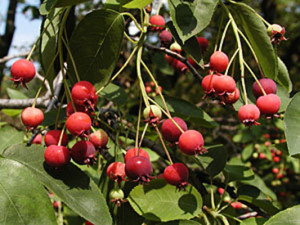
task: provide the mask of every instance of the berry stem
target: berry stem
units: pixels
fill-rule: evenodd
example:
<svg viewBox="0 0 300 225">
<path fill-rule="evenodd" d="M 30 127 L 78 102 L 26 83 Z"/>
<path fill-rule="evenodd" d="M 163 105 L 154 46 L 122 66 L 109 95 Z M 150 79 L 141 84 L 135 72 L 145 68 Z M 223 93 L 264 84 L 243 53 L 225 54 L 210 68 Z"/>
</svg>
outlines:
<svg viewBox="0 0 300 225">
<path fill-rule="evenodd" d="M 230 20 L 229 20 L 226 25 L 223 32 L 219 47 L 218 51 L 222 51 L 222 47 L 225 39 L 228 28 L 231 22 Z"/>
<path fill-rule="evenodd" d="M 224 75 L 226 76 L 228 73 L 228 71 L 233 61 L 239 50 L 238 48 L 234 53 L 229 62 L 225 72 Z"/>
<path fill-rule="evenodd" d="M 63 104 L 63 102 L 66 96 L 66 92 L 65 91 L 62 97 L 59 105 L 58 110 L 56 117 L 55 124 L 55 131 L 57 129 L 59 121 L 61 109 Z"/>
<path fill-rule="evenodd" d="M 139 131 L 141 118 L 142 104 L 142 99 L 140 95 L 139 108 L 138 117 L 137 126 L 136 137 L 135 144 L 135 148 L 138 149 L 138 151 L 137 155 L 139 155 L 138 142 L 139 138 Z"/>
<path fill-rule="evenodd" d="M 162 6 L 163 2 L 162 0 L 159 0 L 158 9 L 157 7 L 156 15 L 159 15 L 160 10 Z"/>
<path fill-rule="evenodd" d="M 211 201 L 211 205 L 212 209 L 213 209 L 217 208 L 215 206 L 214 195 L 214 191 L 212 187 L 213 186 L 213 182 L 211 176 L 210 178 L 210 189 Z"/>
<path fill-rule="evenodd" d="M 145 128 L 144 126 L 143 132 L 141 136 L 140 141 L 138 147 L 139 150 L 141 146 L 143 140 L 149 124 L 150 123 L 146 123 Z"/>
<path fill-rule="evenodd" d="M 124 31 L 124 35 L 127 39 L 129 41 L 133 44 L 137 45 L 138 43 L 138 42 L 134 40 L 125 32 Z"/>
<path fill-rule="evenodd" d="M 63 137 L 63 133 L 64 135 L 66 125 L 64 123 L 64 126 L 61 132 L 59 139 L 58 146 L 61 146 L 62 139 Z"/>
<path fill-rule="evenodd" d="M 33 102 L 32 107 L 35 108 L 36 102 L 39 95 L 42 89 L 42 86 L 40 86 L 35 97 Z"/>
<path fill-rule="evenodd" d="M 223 25 L 224 19 L 224 15 L 225 15 L 223 11 L 220 21 L 219 28 L 217 34 L 215 45 L 214 50 L 214 52 L 217 51 L 217 44 L 219 41 L 221 33 L 221 30 Z"/>
<path fill-rule="evenodd" d="M 167 149 L 161 134 L 156 124 L 153 125 L 158 135 L 164 150 L 169 161 L 172 166 L 173 162 L 169 153 Z"/>
<path fill-rule="evenodd" d="M 134 22 L 137 28 L 142 32 L 143 32 L 143 30 L 140 26 L 137 21 L 131 13 L 127 12 L 124 12 L 120 14 L 123 16 L 129 16 Z"/>
</svg>

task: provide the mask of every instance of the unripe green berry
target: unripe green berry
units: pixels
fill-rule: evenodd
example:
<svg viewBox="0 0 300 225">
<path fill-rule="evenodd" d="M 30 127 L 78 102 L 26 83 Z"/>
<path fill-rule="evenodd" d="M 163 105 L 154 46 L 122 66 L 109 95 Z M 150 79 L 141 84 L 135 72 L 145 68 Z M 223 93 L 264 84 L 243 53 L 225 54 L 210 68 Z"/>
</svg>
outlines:
<svg viewBox="0 0 300 225">
<path fill-rule="evenodd" d="M 123 199 L 124 197 L 124 191 L 123 193 L 122 189 L 115 188 L 117 189 L 112 189 L 109 194 L 109 198 L 110 200 Z"/>
<path fill-rule="evenodd" d="M 143 112 L 143 115 L 146 120 L 153 119 L 151 118 L 156 118 L 157 120 L 161 119 L 162 115 L 162 113 L 160 109 L 161 108 L 159 108 L 155 105 L 151 105 L 147 107 L 146 107 Z"/>
</svg>

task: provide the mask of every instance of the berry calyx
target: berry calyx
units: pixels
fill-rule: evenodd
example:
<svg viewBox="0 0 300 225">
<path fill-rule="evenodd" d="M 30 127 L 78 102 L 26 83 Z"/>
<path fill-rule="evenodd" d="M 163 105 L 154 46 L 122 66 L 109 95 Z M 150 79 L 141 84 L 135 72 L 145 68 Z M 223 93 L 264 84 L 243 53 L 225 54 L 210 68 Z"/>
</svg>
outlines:
<svg viewBox="0 0 300 225">
<path fill-rule="evenodd" d="M 207 39 L 203 37 L 197 37 L 197 40 L 199 44 L 202 51 L 203 52 L 205 52 L 208 46 L 208 42 L 209 43 Z"/>
<path fill-rule="evenodd" d="M 26 83 L 32 80 L 34 77 L 36 73 L 36 71 L 34 65 L 31 61 L 24 59 L 20 59 L 16 61 L 15 61 L 12 66 L 11 69 L 11 76 L 14 77 L 10 79 L 14 81 L 14 84 L 18 86 L 20 84 L 25 87 L 27 88 Z"/>
<path fill-rule="evenodd" d="M 54 145 L 58 145 L 61 134 L 62 131 L 60 130 L 51 130 L 47 132 L 44 139 L 46 147 L 47 146 Z M 61 145 L 63 146 L 67 146 L 68 142 L 68 138 L 66 134 L 67 133 L 63 133 L 62 139 L 61 141 Z"/>
<path fill-rule="evenodd" d="M 149 124 L 155 123 L 159 123 L 159 119 L 160 120 L 162 116 L 162 112 L 161 112 L 160 108 L 159 108 L 155 105 L 150 105 L 148 106 L 144 109 L 143 114 L 145 121 L 146 122 L 151 123 Z"/>
<path fill-rule="evenodd" d="M 91 125 L 92 123 L 90 118 L 88 114 L 81 112 L 76 112 L 72 114 L 71 114 L 66 121 L 66 127 L 71 134 L 75 136 L 86 136 L 86 133 L 91 129 Z"/>
<path fill-rule="evenodd" d="M 279 111 L 281 103 L 281 101 L 279 97 L 275 94 L 267 94 L 269 95 L 261 96 L 257 99 L 257 100 L 256 104 L 262 114 L 267 115 L 265 116 L 269 117 L 275 114 Z"/>
<path fill-rule="evenodd" d="M 151 26 L 150 30 L 153 31 L 159 31 L 164 29 L 165 24 L 165 20 L 163 16 L 159 15 L 154 15 L 150 17 L 149 22 L 151 25 L 155 25 L 156 26 Z"/>
<path fill-rule="evenodd" d="M 159 35 L 160 43 L 161 41 L 161 46 L 168 47 L 169 47 L 169 44 L 170 46 L 173 40 L 172 34 L 167 30 L 163 30 Z"/>
<path fill-rule="evenodd" d="M 263 78 L 259 80 L 259 82 L 261 85 L 266 94 L 276 94 L 277 90 L 277 86 L 275 82 L 272 79 L 268 78 Z M 252 86 L 252 92 L 255 98 L 257 98 L 263 95 L 263 93 L 259 86 L 257 82 L 254 82 Z"/>
<path fill-rule="evenodd" d="M 168 141 L 173 143 L 178 141 L 179 137 L 181 134 L 181 132 L 171 119 L 168 119 L 164 121 L 161 127 L 162 136 Z M 178 117 L 174 117 L 172 118 L 184 132 L 185 131 L 187 130 L 187 126 L 185 122 L 185 121 Z"/>
<path fill-rule="evenodd" d="M 86 141 L 82 140 L 83 141 L 78 141 L 71 149 L 71 155 L 73 160 L 77 163 L 83 165 L 83 164 L 92 165 L 96 159 L 96 151 L 94 146 L 90 141 Z"/>
<path fill-rule="evenodd" d="M 110 179 L 118 183 L 119 184 L 123 181 L 125 180 L 125 175 L 126 177 L 125 170 L 125 164 L 121 162 L 112 162 L 107 168 L 107 175 L 109 178 Z"/>
<path fill-rule="evenodd" d="M 240 92 L 238 88 L 235 88 L 235 91 L 231 93 L 227 93 L 224 97 L 223 100 L 225 104 L 233 104 L 238 101 L 238 100 L 240 96 Z"/>
<path fill-rule="evenodd" d="M 287 40 L 284 36 L 285 32 L 285 28 L 277 24 L 273 24 L 271 25 L 267 28 L 267 32 L 271 39 L 271 43 L 272 42 L 275 44 L 279 44 L 279 42 L 283 40 Z"/>
<path fill-rule="evenodd" d="M 180 163 L 175 163 L 165 168 L 164 173 L 164 178 L 166 181 L 168 183 L 172 185 L 176 186 L 180 189 L 186 186 L 188 183 L 189 172 L 187 168 L 184 164 Z"/>
<path fill-rule="evenodd" d="M 226 95 L 229 93 L 233 93 L 236 89 L 236 83 L 234 79 L 230 76 L 221 75 L 214 78 L 213 87 L 213 88 L 217 94 L 221 96 Z"/>
<path fill-rule="evenodd" d="M 153 171 L 151 163 L 148 159 L 142 156 L 134 156 L 126 161 L 125 166 L 125 171 L 127 176 L 132 180 L 136 182 L 142 183 L 146 183 L 150 182 L 150 175 Z"/>
<path fill-rule="evenodd" d="M 210 68 L 210 69 L 217 72 L 221 72 L 225 71 L 228 65 L 229 61 L 228 57 L 224 52 L 220 51 L 217 51 L 213 53 L 210 58 L 210 64 L 209 62 Z"/>
<path fill-rule="evenodd" d="M 106 146 L 108 142 L 108 136 L 106 132 L 104 130 L 100 129 L 96 131 L 89 135 L 89 141 L 92 142 L 97 149 L 106 149 Z"/>
<path fill-rule="evenodd" d="M 124 200 L 124 192 L 119 188 L 114 188 L 116 189 L 112 189 L 109 194 L 109 198 L 111 202 L 115 204 L 119 207 L 120 207 L 122 203 L 126 202 L 128 200 Z"/>
<path fill-rule="evenodd" d="M 210 75 L 207 75 L 202 79 L 201 86 L 205 94 L 209 95 L 210 94 L 214 94 L 215 90 L 214 92 L 213 83 L 214 81 L 218 76 L 214 74 Z"/>
<path fill-rule="evenodd" d="M 44 154 L 45 161 L 49 166 L 59 168 L 69 163 L 70 159 L 70 153 L 68 149 L 64 146 L 53 145 L 49 146 L 48 146 L 45 151 Z"/>
<path fill-rule="evenodd" d="M 257 106 L 253 104 L 246 104 L 240 108 L 238 112 L 238 116 L 241 122 L 247 126 L 255 125 L 259 125 L 260 124 L 256 121 L 258 120 L 260 116 L 260 112 Z"/>
<path fill-rule="evenodd" d="M 42 144 L 42 135 L 41 134 L 37 134 L 35 138 L 33 139 L 32 143 L 35 144 Z"/>
<path fill-rule="evenodd" d="M 125 163 L 129 160 L 127 159 L 129 159 L 135 156 L 142 156 L 150 160 L 150 158 L 147 152 L 144 150 L 140 148 L 138 152 L 138 149 L 136 148 L 132 148 L 128 150 L 125 155 L 124 159 Z"/>
<path fill-rule="evenodd" d="M 21 119 L 23 123 L 27 128 L 31 129 L 36 127 L 42 123 L 44 119 L 44 113 L 40 109 L 32 107 L 28 107 L 24 109 L 21 114 Z"/>
<path fill-rule="evenodd" d="M 207 152 L 207 150 L 203 148 L 204 142 L 203 137 L 201 133 L 195 130 L 188 130 L 179 136 L 179 147 L 182 152 L 188 155 L 191 155 L 202 154 L 206 152 Z"/>
</svg>

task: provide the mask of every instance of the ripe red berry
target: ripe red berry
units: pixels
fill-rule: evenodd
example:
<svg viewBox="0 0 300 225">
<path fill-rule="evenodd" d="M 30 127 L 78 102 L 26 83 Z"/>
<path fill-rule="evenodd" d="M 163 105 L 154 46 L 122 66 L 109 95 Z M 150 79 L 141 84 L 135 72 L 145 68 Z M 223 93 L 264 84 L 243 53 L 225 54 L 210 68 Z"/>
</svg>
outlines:
<svg viewBox="0 0 300 225">
<path fill-rule="evenodd" d="M 97 103 L 97 100 L 98 96 L 96 95 L 96 91 L 94 87 L 90 82 L 86 81 L 79 81 L 73 86 L 71 94 L 72 94 L 72 98 L 75 104 L 78 105 L 83 106 L 89 110 L 90 111 L 94 111 Z"/>
<path fill-rule="evenodd" d="M 62 131 L 60 130 L 51 130 L 47 132 L 45 136 L 45 145 L 47 146 L 54 145 L 58 145 L 58 144 L 61 134 Z M 61 144 L 63 146 L 67 146 L 68 142 L 68 138 L 65 132 L 64 132 L 62 137 Z"/>
<path fill-rule="evenodd" d="M 231 93 L 226 93 L 228 94 L 224 96 L 224 103 L 229 104 L 233 104 L 238 101 L 238 100 L 240 96 L 240 92 L 238 88 L 235 88 L 235 91 Z"/>
<path fill-rule="evenodd" d="M 206 94 L 213 94 L 215 92 L 213 87 L 213 83 L 216 78 L 217 77 L 218 77 L 217 75 L 213 74 L 211 75 L 206 75 L 202 80 L 201 86 L 203 90 Z"/>
<path fill-rule="evenodd" d="M 41 134 L 37 134 L 35 138 L 33 139 L 32 143 L 35 144 L 42 144 L 42 135 Z"/>
<path fill-rule="evenodd" d="M 199 69 L 200 67 L 194 60 L 194 59 L 190 57 L 189 56 L 188 61 L 194 68 Z"/>
<path fill-rule="evenodd" d="M 80 136 L 85 134 L 90 130 L 92 122 L 88 114 L 81 112 L 76 112 L 71 115 L 70 115 L 66 121 L 66 127 L 71 134 L 75 136 Z"/>
<path fill-rule="evenodd" d="M 213 88 L 218 95 L 225 95 L 229 93 L 233 93 L 236 89 L 236 83 L 234 79 L 230 76 L 221 75 L 214 78 L 213 87 Z"/>
<path fill-rule="evenodd" d="M 83 112 L 89 114 L 90 114 L 90 111 L 83 105 L 74 105 L 76 109 L 76 112 Z M 67 105 L 66 110 L 66 116 L 69 117 L 72 113 L 73 115 L 74 111 L 73 106 L 71 102 L 70 101 Z"/>
<path fill-rule="evenodd" d="M 221 195 L 223 195 L 225 191 L 225 189 L 223 188 L 218 188 L 218 193 Z"/>
<path fill-rule="evenodd" d="M 167 47 L 172 43 L 173 39 L 172 35 L 168 30 L 164 30 L 160 33 L 159 37 L 161 44 L 161 46 Z"/>
<path fill-rule="evenodd" d="M 262 114 L 269 116 L 270 116 L 277 113 L 278 112 L 280 108 L 281 102 L 280 98 L 275 94 L 268 94 L 264 96 L 260 96 L 257 100 L 256 104 Z"/>
<path fill-rule="evenodd" d="M 58 168 L 63 166 L 69 163 L 70 159 L 70 153 L 68 149 L 64 146 L 52 145 L 47 147 L 44 153 L 45 162 L 50 166 L 52 167 L 56 167 Z"/>
<path fill-rule="evenodd" d="M 41 109 L 30 107 L 28 107 L 24 109 L 21 114 L 21 119 L 24 125 L 30 128 L 34 128 L 41 124 L 43 122 L 44 118 L 44 114 Z"/>
<path fill-rule="evenodd" d="M 165 58 L 168 64 L 172 64 L 174 59 L 173 57 L 168 55 L 169 54 L 165 54 Z"/>
<path fill-rule="evenodd" d="M 93 143 L 96 148 L 101 149 L 105 149 L 108 142 L 108 136 L 106 132 L 104 130 L 100 129 L 95 132 L 89 135 L 89 141 Z"/>
<path fill-rule="evenodd" d="M 232 202 L 231 205 L 234 209 L 241 209 L 242 207 L 242 203 L 238 202 Z"/>
<path fill-rule="evenodd" d="M 165 168 L 164 173 L 164 178 L 166 181 L 166 182 L 179 188 L 185 187 L 188 183 L 189 172 L 187 168 L 184 164 L 180 163 L 175 163 Z"/>
<path fill-rule="evenodd" d="M 277 174 L 279 173 L 279 168 L 274 167 L 272 170 L 272 173 Z"/>
<path fill-rule="evenodd" d="M 197 40 L 199 44 L 202 51 L 203 52 L 205 52 L 208 46 L 208 40 L 206 38 L 202 37 L 197 37 Z"/>
<path fill-rule="evenodd" d="M 203 148 L 204 142 L 203 137 L 201 133 L 195 130 L 188 130 L 179 136 L 179 147 L 182 152 L 188 155 L 195 155 L 199 153 L 200 154 L 201 154 L 207 151 Z"/>
<path fill-rule="evenodd" d="M 125 163 L 131 158 L 138 155 L 141 156 L 142 156 L 150 160 L 150 158 L 147 152 L 144 150 L 140 148 L 138 153 L 138 149 L 136 148 L 132 148 L 128 150 L 125 155 L 124 159 Z"/>
<path fill-rule="evenodd" d="M 264 90 L 266 94 L 276 94 L 277 90 L 277 86 L 275 82 L 272 79 L 268 78 L 263 78 L 259 80 L 259 82 Z M 263 93 L 259 86 L 257 82 L 254 82 L 252 86 L 252 92 L 255 98 L 257 98 L 263 95 Z"/>
<path fill-rule="evenodd" d="M 259 159 L 266 159 L 266 155 L 264 153 L 260 153 L 259 155 Z"/>
<path fill-rule="evenodd" d="M 178 128 L 172 121 L 171 119 L 168 119 L 164 121 L 161 127 L 162 136 L 168 141 L 171 142 L 177 142 L 181 133 L 181 132 Z M 185 131 L 187 130 L 187 126 L 185 122 L 185 121 L 178 117 L 173 117 L 173 119 L 183 131 Z"/>
<path fill-rule="evenodd" d="M 85 221 L 85 225 L 95 225 L 89 221 Z"/>
<path fill-rule="evenodd" d="M 122 183 L 120 182 L 125 180 L 126 173 L 125 175 L 125 164 L 121 162 L 112 162 L 107 168 L 107 176 L 112 180 L 116 182 L 120 183 Z"/>
<path fill-rule="evenodd" d="M 32 80 L 34 77 L 36 73 L 35 67 L 31 61 L 24 59 L 20 59 L 16 61 L 15 61 L 12 66 L 11 69 L 11 76 L 14 78 L 10 79 L 14 81 L 14 85 L 15 83 L 17 85 L 22 84 L 20 85 L 26 87 L 26 83 Z"/>
<path fill-rule="evenodd" d="M 150 182 L 150 175 L 153 171 L 151 163 L 148 159 L 142 156 L 134 156 L 126 161 L 125 166 L 125 171 L 127 176 L 131 179 L 136 182 L 142 183 L 146 182 Z"/>
<path fill-rule="evenodd" d="M 228 65 L 229 61 L 228 57 L 224 52 L 220 51 L 217 51 L 213 53 L 210 58 L 210 68 L 214 71 L 218 72 L 222 72 L 225 71 Z"/>
<path fill-rule="evenodd" d="M 275 163 L 278 163 L 280 161 L 280 157 L 276 156 L 275 156 L 272 158 Z"/>
<path fill-rule="evenodd" d="M 145 89 L 146 93 L 148 94 L 152 92 L 152 88 L 150 86 L 146 86 Z"/>
<path fill-rule="evenodd" d="M 252 104 L 248 104 L 241 107 L 238 112 L 238 116 L 241 122 L 247 126 L 250 126 L 254 124 L 254 125 L 258 125 L 259 123 L 256 121 L 258 120 L 260 116 L 260 112 L 257 106 Z"/>
<path fill-rule="evenodd" d="M 86 141 L 82 140 L 83 141 L 79 141 L 72 147 L 71 152 L 72 159 L 77 163 L 82 165 L 85 164 L 92 165 L 96 159 L 96 151 L 94 146 L 90 141 Z"/>
<path fill-rule="evenodd" d="M 150 17 L 149 21 L 151 25 L 155 25 L 156 26 L 151 26 L 150 30 L 153 31 L 159 31 L 164 29 L 163 25 L 164 27 L 165 25 L 165 20 L 163 16 L 159 15 L 154 15 Z"/>
<path fill-rule="evenodd" d="M 186 64 L 185 64 L 182 62 L 176 59 L 174 59 L 172 63 L 172 65 L 173 69 L 177 72 L 182 73 L 186 71 L 187 71 L 188 68 L 187 68 Z"/>
</svg>

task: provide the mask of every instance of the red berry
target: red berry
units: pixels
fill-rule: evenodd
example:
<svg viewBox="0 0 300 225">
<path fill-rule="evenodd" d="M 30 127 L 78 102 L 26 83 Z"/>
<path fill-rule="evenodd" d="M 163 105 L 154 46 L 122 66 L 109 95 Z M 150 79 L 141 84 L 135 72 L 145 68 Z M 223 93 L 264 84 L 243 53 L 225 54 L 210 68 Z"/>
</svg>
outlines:
<svg viewBox="0 0 300 225">
<path fill-rule="evenodd" d="M 94 146 L 90 141 L 86 141 L 82 140 L 83 141 L 79 141 L 72 147 L 71 152 L 72 159 L 77 163 L 82 165 L 85 164 L 92 165 L 96 159 L 96 151 Z"/>
<path fill-rule="evenodd" d="M 266 159 L 266 155 L 264 153 L 260 153 L 259 156 L 260 159 Z"/>
<path fill-rule="evenodd" d="M 33 139 L 32 143 L 35 144 L 42 144 L 42 135 L 41 134 L 37 134 L 35 138 Z"/>
<path fill-rule="evenodd" d="M 215 92 L 213 87 L 213 83 L 216 78 L 217 77 L 218 77 L 217 75 L 213 74 L 211 75 L 206 75 L 202 80 L 201 86 L 203 90 L 206 94 L 213 94 Z"/>
<path fill-rule="evenodd" d="M 214 78 L 213 87 L 213 88 L 218 95 L 225 95 L 229 93 L 233 93 L 236 89 L 236 83 L 234 79 L 230 76 L 221 75 Z"/>
<path fill-rule="evenodd" d="M 186 186 L 188 183 L 189 172 L 187 168 L 184 164 L 180 163 L 175 163 L 165 168 L 164 173 L 164 178 L 166 181 L 166 182 L 179 188 Z"/>
<path fill-rule="evenodd" d="M 155 25 L 157 26 L 151 26 L 150 30 L 153 31 L 159 31 L 164 29 L 163 25 L 164 27 L 165 25 L 165 21 L 164 17 L 163 17 L 160 15 L 155 15 L 151 16 L 149 20 L 150 24 Z"/>
<path fill-rule="evenodd" d="M 276 154 L 277 156 L 281 156 L 282 155 L 282 151 L 278 150 L 277 149 Z"/>
<path fill-rule="evenodd" d="M 204 142 L 203 137 L 201 133 L 195 130 L 188 130 L 179 136 L 179 147 L 182 152 L 188 155 L 195 155 L 199 153 L 200 154 L 201 154 L 207 151 L 203 148 Z"/>
<path fill-rule="evenodd" d="M 96 91 L 94 87 L 90 82 L 86 81 L 79 81 L 73 86 L 71 94 L 72 94 L 72 98 L 75 104 L 78 105 L 83 106 L 89 110 L 90 111 L 94 111 L 95 107 L 96 107 L 97 101 L 98 96 L 96 95 Z"/>
<path fill-rule="evenodd" d="M 217 51 L 213 53 L 210 58 L 210 68 L 215 71 L 217 72 L 221 72 L 225 71 L 228 65 L 229 61 L 228 57 L 225 53 L 220 51 Z"/>
<path fill-rule="evenodd" d="M 141 156 L 142 156 L 150 160 L 150 158 L 147 152 L 144 150 L 140 148 L 139 151 L 139 153 L 137 149 L 138 148 L 133 148 L 129 149 L 126 153 L 125 158 L 124 156 L 125 163 L 131 158 L 138 155 Z"/>
<path fill-rule="evenodd" d="M 227 104 L 233 104 L 238 101 L 238 100 L 240 96 L 240 92 L 238 88 L 235 88 L 235 91 L 231 93 L 226 93 L 228 94 L 224 96 L 224 102 Z"/>
<path fill-rule="evenodd" d="M 223 195 L 225 191 L 225 189 L 223 188 L 218 188 L 218 193 L 221 195 Z"/>
<path fill-rule="evenodd" d="M 70 159 L 70 153 L 68 149 L 64 146 L 52 145 L 47 147 L 44 153 L 45 162 L 50 166 L 52 167 L 56 167 L 58 168 L 63 166 L 69 163 Z"/>
<path fill-rule="evenodd" d="M 60 130 L 51 130 L 47 132 L 45 136 L 45 145 L 47 146 L 54 145 L 58 145 L 58 144 L 60 137 L 62 131 Z M 61 144 L 63 146 L 67 146 L 68 142 L 68 138 L 65 132 L 64 132 L 62 137 Z"/>
<path fill-rule="evenodd" d="M 197 69 L 201 67 L 195 62 L 193 58 L 189 57 L 188 60 L 188 61 L 193 67 Z"/>
<path fill-rule="evenodd" d="M 125 175 L 126 177 L 125 170 L 125 164 L 121 162 L 112 162 L 107 168 L 107 176 L 112 180 L 116 182 L 120 183 L 120 182 L 125 180 Z"/>
<path fill-rule="evenodd" d="M 181 133 L 181 132 L 177 127 L 172 121 L 171 119 L 168 119 L 164 121 L 161 127 L 162 136 L 168 141 L 171 142 L 177 142 Z M 178 117 L 173 117 L 173 119 L 183 131 L 185 131 L 187 130 L 187 126 L 185 122 L 185 121 Z"/>
<path fill-rule="evenodd" d="M 203 52 L 205 52 L 208 46 L 208 40 L 206 38 L 202 37 L 197 37 L 197 40 L 199 44 L 202 51 Z"/>
<path fill-rule="evenodd" d="M 174 59 L 173 57 L 167 54 L 165 54 L 165 58 L 168 64 L 172 64 L 172 63 Z"/>
<path fill-rule="evenodd" d="M 267 95 L 259 97 L 257 100 L 256 104 L 262 114 L 269 116 L 270 116 L 277 113 L 278 112 L 280 108 L 281 102 L 280 98 L 275 94 L 267 94 Z"/>
<path fill-rule="evenodd" d="M 106 132 L 104 130 L 100 129 L 95 132 L 89 135 L 89 141 L 93 143 L 95 147 L 100 149 L 105 148 L 106 148 L 107 142 L 108 144 L 108 136 Z"/>
<path fill-rule="evenodd" d="M 71 102 L 70 101 L 67 105 L 66 110 L 66 116 L 69 117 L 72 113 L 73 115 L 74 111 L 73 106 Z M 79 112 L 83 112 L 88 114 L 90 113 L 88 109 L 83 105 L 75 105 L 76 111 Z"/>
<path fill-rule="evenodd" d="M 278 44 L 279 42 L 283 40 L 287 40 L 284 36 L 285 32 L 285 28 L 277 24 L 273 24 L 268 27 L 267 32 L 271 39 L 271 42 L 275 43 L 273 44 Z"/>
<path fill-rule="evenodd" d="M 173 69 L 177 72 L 183 73 L 183 72 L 187 71 L 188 68 L 187 67 L 184 63 L 176 59 L 174 59 L 172 63 L 172 65 Z"/>
<path fill-rule="evenodd" d="M 95 225 L 89 221 L 85 221 L 85 225 Z"/>
<path fill-rule="evenodd" d="M 168 47 L 172 42 L 173 40 L 172 34 L 169 31 L 165 30 L 164 30 L 160 33 L 159 38 L 162 46 Z"/>
<path fill-rule="evenodd" d="M 43 122 L 44 118 L 44 114 L 41 109 L 30 107 L 28 107 L 24 109 L 21 114 L 21 119 L 24 125 L 30 128 L 34 128 L 41 124 Z"/>
<path fill-rule="evenodd" d="M 26 87 L 26 83 L 32 80 L 34 77 L 36 73 L 35 67 L 31 61 L 24 59 L 20 59 L 16 61 L 15 61 L 12 66 L 11 69 L 11 76 L 13 77 L 12 79 L 16 85 L 21 84 L 21 85 Z"/>
<path fill-rule="evenodd" d="M 238 116 L 241 122 L 247 126 L 250 126 L 254 124 L 254 125 L 258 125 L 257 120 L 258 120 L 260 116 L 260 112 L 256 105 L 250 104 L 248 104 L 241 107 L 238 112 Z"/>
<path fill-rule="evenodd" d="M 153 171 L 151 163 L 148 159 L 142 156 L 134 156 L 126 161 L 125 166 L 125 171 L 127 176 L 131 179 L 137 182 L 143 183 L 144 182 L 149 182 L 150 180 L 150 175 Z"/>
<path fill-rule="evenodd" d="M 242 203 L 238 202 L 235 202 L 231 203 L 231 206 L 235 209 L 241 209 L 242 207 Z"/>
<path fill-rule="evenodd" d="M 277 86 L 275 82 L 272 79 L 268 78 L 263 78 L 259 80 L 259 82 L 264 90 L 266 94 L 276 94 L 277 90 Z M 257 82 L 254 82 L 252 86 L 252 92 L 255 98 L 257 98 L 263 95 L 263 93 L 259 86 Z"/>
<path fill-rule="evenodd" d="M 272 171 L 274 174 L 278 174 L 279 172 L 279 168 L 273 168 Z"/>
<path fill-rule="evenodd" d="M 71 115 L 70 115 L 66 121 L 66 126 L 70 133 L 75 136 L 79 136 L 83 135 L 89 131 L 92 123 L 90 118 L 88 114 L 81 112 L 76 112 Z"/>
<path fill-rule="evenodd" d="M 276 156 L 275 156 L 272 158 L 275 163 L 278 163 L 280 161 L 280 157 Z"/>
<path fill-rule="evenodd" d="M 145 89 L 146 93 L 148 93 L 148 94 L 152 92 L 152 88 L 150 86 L 146 86 Z"/>
</svg>

